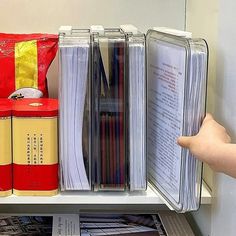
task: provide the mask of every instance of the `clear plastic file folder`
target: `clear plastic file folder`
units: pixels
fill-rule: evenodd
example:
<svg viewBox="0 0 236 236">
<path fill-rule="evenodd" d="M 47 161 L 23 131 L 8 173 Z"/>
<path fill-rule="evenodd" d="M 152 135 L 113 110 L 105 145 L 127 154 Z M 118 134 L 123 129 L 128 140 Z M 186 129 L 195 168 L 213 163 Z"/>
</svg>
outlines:
<svg viewBox="0 0 236 236">
<path fill-rule="evenodd" d="M 135 35 L 131 32 L 125 32 L 119 29 L 105 29 L 103 34 L 93 34 L 92 53 L 92 92 L 94 125 L 92 134 L 93 158 L 95 166 L 95 189 L 100 190 L 146 190 L 146 154 L 145 131 L 146 123 L 145 118 L 146 114 L 145 97 L 146 84 L 145 75 L 145 39 L 143 34 L 136 33 Z"/>
<path fill-rule="evenodd" d="M 129 29 L 124 29 L 122 30 L 126 30 L 127 42 L 127 48 L 128 60 L 126 64 L 128 66 L 127 70 L 128 84 L 128 101 L 129 99 L 128 114 L 129 132 L 127 141 L 128 147 L 129 158 L 130 190 L 142 190 L 146 188 L 146 178 L 147 174 L 146 161 L 146 64 L 145 35 L 139 32 L 129 32 Z"/>
<path fill-rule="evenodd" d="M 186 135 L 195 135 L 199 130 L 202 121 L 205 115 L 208 51 L 206 42 L 201 39 L 194 39 L 183 36 L 178 36 L 163 32 L 159 32 L 155 30 L 148 31 L 146 40 L 147 46 L 147 59 L 148 105 L 147 103 L 148 125 L 147 129 L 148 169 L 149 181 L 154 185 L 175 210 L 182 212 L 198 209 L 200 203 L 202 163 L 196 159 L 186 150 L 177 145 L 176 141 L 179 136 Z"/>
<path fill-rule="evenodd" d="M 182 135 L 193 135 L 197 133 L 205 114 L 208 49 L 205 41 L 201 39 L 192 39 L 189 34 L 176 32 L 165 29 L 149 30 L 146 36 L 131 27 L 121 26 L 120 28 L 106 29 L 99 27 L 88 30 L 74 30 L 70 28 L 61 33 L 59 45 L 60 51 L 60 146 L 61 172 L 61 190 L 128 191 L 145 190 L 147 185 L 147 176 L 150 183 L 156 188 L 175 210 L 182 212 L 198 209 L 200 203 L 202 163 L 196 160 L 187 150 L 180 147 L 176 144 L 177 138 Z"/>
<path fill-rule="evenodd" d="M 126 173 L 127 157 L 125 151 L 126 140 L 125 133 L 126 122 L 125 91 L 126 83 L 125 70 L 125 35 L 118 30 L 104 30 L 103 34 L 93 33 L 92 54 L 93 55 L 92 70 L 93 115 L 94 115 L 92 139 L 93 147 L 93 156 L 95 163 L 95 189 L 102 190 L 123 190 L 126 188 L 127 172 Z"/>
<path fill-rule="evenodd" d="M 59 93 L 59 97 L 60 107 L 59 111 L 60 123 L 59 121 L 60 136 L 59 140 L 60 146 L 61 186 L 61 190 L 91 190 L 91 143 L 90 139 L 91 135 L 91 129 L 90 80 L 89 74 L 90 46 L 90 34 L 89 30 L 74 30 L 65 28 L 65 30 L 60 32 L 59 42 L 60 70 Z"/>
</svg>

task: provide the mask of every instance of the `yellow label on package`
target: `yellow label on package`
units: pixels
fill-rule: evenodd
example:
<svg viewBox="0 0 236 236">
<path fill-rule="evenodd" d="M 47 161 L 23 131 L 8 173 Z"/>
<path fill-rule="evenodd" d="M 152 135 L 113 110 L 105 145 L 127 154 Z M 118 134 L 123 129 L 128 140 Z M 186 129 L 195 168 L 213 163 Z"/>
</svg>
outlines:
<svg viewBox="0 0 236 236">
<path fill-rule="evenodd" d="M 0 165 L 7 165 L 12 163 L 11 148 L 11 119 L 10 117 L 4 118 L 5 117 L 1 118 L 0 116 Z"/>
<path fill-rule="evenodd" d="M 58 152 L 57 129 L 57 118 L 39 118 L 13 117 L 13 163 L 16 164 L 29 164 L 33 165 L 48 164 L 54 164 L 58 163 Z"/>
</svg>

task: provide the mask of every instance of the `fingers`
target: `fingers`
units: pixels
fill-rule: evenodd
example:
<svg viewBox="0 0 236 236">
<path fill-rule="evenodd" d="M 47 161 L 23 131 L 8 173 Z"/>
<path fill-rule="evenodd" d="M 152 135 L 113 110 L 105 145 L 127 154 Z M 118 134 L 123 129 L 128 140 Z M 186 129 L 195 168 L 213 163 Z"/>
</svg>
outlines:
<svg viewBox="0 0 236 236">
<path fill-rule="evenodd" d="M 202 124 L 203 124 L 211 120 L 214 120 L 213 116 L 209 113 L 207 113 L 204 119 Z"/>
<path fill-rule="evenodd" d="M 178 138 L 177 141 L 177 142 L 181 147 L 188 148 L 190 147 L 193 137 L 182 136 Z"/>
<path fill-rule="evenodd" d="M 231 143 L 231 138 L 228 134 L 227 132 L 226 134 L 226 143 Z"/>
</svg>

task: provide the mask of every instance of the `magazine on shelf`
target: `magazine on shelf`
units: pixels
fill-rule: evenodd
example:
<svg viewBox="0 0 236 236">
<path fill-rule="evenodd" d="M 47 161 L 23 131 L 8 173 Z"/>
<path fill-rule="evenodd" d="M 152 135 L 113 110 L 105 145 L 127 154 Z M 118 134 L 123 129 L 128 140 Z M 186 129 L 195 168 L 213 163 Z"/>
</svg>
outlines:
<svg viewBox="0 0 236 236">
<path fill-rule="evenodd" d="M 29 215 L 24 214 L 20 215 L 18 214 L 10 215 L 6 215 L 0 214 L 0 235 L 6 235 L 29 236 L 80 236 L 79 218 L 79 214 L 68 214 L 40 215 L 42 214 L 37 215 L 27 214 Z"/>
</svg>

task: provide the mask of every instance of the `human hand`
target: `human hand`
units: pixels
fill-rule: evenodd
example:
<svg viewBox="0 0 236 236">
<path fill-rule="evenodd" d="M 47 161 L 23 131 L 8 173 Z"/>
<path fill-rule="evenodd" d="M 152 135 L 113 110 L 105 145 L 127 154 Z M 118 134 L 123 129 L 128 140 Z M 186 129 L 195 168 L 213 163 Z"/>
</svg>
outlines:
<svg viewBox="0 0 236 236">
<path fill-rule="evenodd" d="M 203 122 L 199 132 L 197 135 L 189 137 L 183 136 L 178 138 L 177 143 L 184 148 L 188 148 L 193 155 L 200 160 L 207 163 L 210 167 L 216 171 L 224 172 L 228 174 L 232 176 L 232 175 L 231 170 L 229 174 L 228 169 L 232 168 L 232 164 L 235 163 L 235 166 L 232 171 L 234 171 L 233 176 L 236 176 L 236 146 L 235 143 L 233 146 L 228 144 L 232 141 L 230 137 L 227 133 L 226 130 L 223 126 L 216 122 L 210 114 L 207 114 Z M 231 163 L 231 158 L 233 161 L 233 163 Z M 235 157 L 234 160 L 232 155 Z"/>
</svg>

